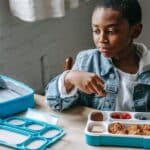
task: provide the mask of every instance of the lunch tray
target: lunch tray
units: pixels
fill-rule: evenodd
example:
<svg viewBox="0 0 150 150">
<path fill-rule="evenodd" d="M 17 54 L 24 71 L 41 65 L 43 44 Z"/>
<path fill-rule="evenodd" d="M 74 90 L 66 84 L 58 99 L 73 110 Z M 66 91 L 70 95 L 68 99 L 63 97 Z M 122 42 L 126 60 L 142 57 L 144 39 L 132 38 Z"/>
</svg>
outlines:
<svg viewBox="0 0 150 150">
<path fill-rule="evenodd" d="M 45 150 L 46 148 L 47 147 L 51 145 L 62 137 L 65 133 L 63 129 L 55 125 L 48 124 L 48 123 L 36 120 L 30 119 L 29 118 L 13 116 L 6 119 L 0 120 L 0 146 L 6 147 L 14 149 L 23 150 Z"/>
<path fill-rule="evenodd" d="M 11 116 L 17 113 L 18 113 L 22 112 L 26 110 L 30 107 L 34 107 L 34 93 L 33 89 L 21 82 L 13 79 L 6 76 L 0 75 L 0 118 L 3 118 Z"/>
<path fill-rule="evenodd" d="M 138 112 L 125 112 L 99 111 L 94 111 L 90 113 L 89 112 L 87 124 L 85 128 L 85 139 L 87 144 L 95 146 L 116 146 L 133 147 L 137 147 L 141 148 L 150 149 L 150 113 Z"/>
</svg>

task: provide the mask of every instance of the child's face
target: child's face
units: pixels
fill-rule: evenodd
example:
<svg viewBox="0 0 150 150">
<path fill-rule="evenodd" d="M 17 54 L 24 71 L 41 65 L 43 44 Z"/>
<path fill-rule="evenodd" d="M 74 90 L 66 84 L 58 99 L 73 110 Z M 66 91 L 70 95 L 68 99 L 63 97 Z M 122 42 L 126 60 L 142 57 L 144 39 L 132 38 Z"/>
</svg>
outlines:
<svg viewBox="0 0 150 150">
<path fill-rule="evenodd" d="M 93 39 L 96 46 L 102 54 L 106 57 L 119 58 L 126 53 L 128 53 L 129 52 L 132 41 L 132 37 L 133 33 L 131 25 L 130 27 L 127 20 L 123 18 L 122 17 L 119 11 L 114 10 L 110 8 L 99 8 L 95 10 L 92 17 L 92 21 Z"/>
</svg>

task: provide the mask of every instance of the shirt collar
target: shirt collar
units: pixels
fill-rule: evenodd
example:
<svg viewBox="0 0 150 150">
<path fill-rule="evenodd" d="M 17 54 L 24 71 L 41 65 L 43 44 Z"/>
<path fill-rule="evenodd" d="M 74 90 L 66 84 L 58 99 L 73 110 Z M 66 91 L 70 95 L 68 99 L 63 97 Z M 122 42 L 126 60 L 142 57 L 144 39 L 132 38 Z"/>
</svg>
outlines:
<svg viewBox="0 0 150 150">
<path fill-rule="evenodd" d="M 138 56 L 140 57 L 139 70 L 138 72 L 140 73 L 150 70 L 150 58 L 149 60 L 150 56 L 150 52 L 146 46 L 144 44 L 140 43 L 133 43 L 135 44 Z"/>
<path fill-rule="evenodd" d="M 138 72 L 139 74 L 146 71 L 150 70 L 150 52 L 146 46 L 144 44 L 140 43 L 134 43 L 135 47 L 136 47 L 137 53 L 140 58 L 139 70 Z M 109 73 L 109 72 L 113 67 L 112 59 L 111 58 L 107 58 L 102 55 L 101 56 L 101 65 L 102 63 L 101 67 L 102 65 L 101 71 L 101 75 L 103 76 Z"/>
<path fill-rule="evenodd" d="M 113 64 L 112 63 L 111 58 L 107 58 L 102 55 L 101 56 L 101 67 L 102 65 L 101 70 L 101 75 L 103 76 L 109 73 L 112 68 L 113 68 Z"/>
</svg>

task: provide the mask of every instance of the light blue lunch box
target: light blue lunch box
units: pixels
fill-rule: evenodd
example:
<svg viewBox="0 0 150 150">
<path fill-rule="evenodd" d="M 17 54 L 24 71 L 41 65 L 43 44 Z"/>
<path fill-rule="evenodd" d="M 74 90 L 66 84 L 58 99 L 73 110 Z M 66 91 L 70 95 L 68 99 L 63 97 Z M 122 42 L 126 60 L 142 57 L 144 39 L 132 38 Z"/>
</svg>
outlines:
<svg viewBox="0 0 150 150">
<path fill-rule="evenodd" d="M 0 149 L 4 149 L 8 148 L 14 150 L 46 150 L 48 146 L 49 147 L 52 146 L 55 142 L 59 140 L 65 135 L 65 130 L 60 127 L 56 125 L 49 124 L 45 122 L 40 121 L 24 117 L 21 117 L 13 116 L 4 119 L 0 119 Z"/>
<path fill-rule="evenodd" d="M 18 113 L 25 111 L 28 107 L 33 107 L 34 105 L 34 93 L 33 89 L 21 82 L 15 80 L 6 76 L 0 75 L 0 118 L 4 118 L 15 114 Z"/>
<path fill-rule="evenodd" d="M 109 111 L 94 111 L 90 113 L 89 114 L 87 124 L 85 128 L 85 139 L 87 144 L 94 146 L 111 146 L 136 147 L 141 148 L 150 149 L 150 113 L 140 112 L 124 112 L 130 114 L 131 118 L 130 119 L 112 118 L 112 111 L 108 112 Z M 121 128 L 116 128 L 116 124 L 120 126 L 120 124 L 126 129 L 122 130 L 122 131 L 126 131 L 129 133 L 125 133 L 121 132 Z M 120 129 L 119 132 L 115 129 Z M 100 116 L 97 116 L 99 112 Z M 120 113 L 125 113 L 123 112 L 117 112 Z M 115 133 L 111 132 L 113 131 L 117 133 Z M 95 114 L 95 119 L 94 117 Z M 99 119 L 97 118 L 100 117 Z"/>
</svg>

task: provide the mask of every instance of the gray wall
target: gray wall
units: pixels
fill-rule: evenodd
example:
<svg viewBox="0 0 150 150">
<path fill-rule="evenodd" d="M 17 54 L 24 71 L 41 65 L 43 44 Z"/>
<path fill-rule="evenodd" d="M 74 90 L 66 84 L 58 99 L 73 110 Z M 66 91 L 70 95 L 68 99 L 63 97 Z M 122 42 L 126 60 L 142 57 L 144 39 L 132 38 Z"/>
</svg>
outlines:
<svg viewBox="0 0 150 150">
<path fill-rule="evenodd" d="M 64 18 L 56 19 L 49 19 L 32 23 L 24 22 L 12 16 L 10 13 L 8 5 L 8 0 L 0 0 L 0 73 L 14 78 L 22 81 L 29 85 L 37 91 L 35 92 L 42 92 L 46 83 L 47 83 L 50 78 L 63 71 L 63 62 L 67 56 L 71 56 L 75 57 L 78 52 L 82 49 L 86 49 L 94 46 L 93 45 L 92 38 L 90 30 L 90 21 L 91 13 L 93 6 L 93 0 L 90 1 L 89 3 L 83 4 L 77 9 L 69 11 Z M 146 17 L 149 12 L 150 0 L 140 0 L 143 8 L 144 16 L 144 29 L 142 34 L 138 40 L 143 42 L 150 47 L 149 34 L 149 29 L 150 23 L 149 18 Z"/>
<path fill-rule="evenodd" d="M 79 50 L 88 48 L 92 46 L 91 33 L 89 32 L 90 28 L 90 18 L 92 6 L 92 2 L 86 4 L 82 4 L 78 9 L 68 11 L 64 18 L 49 19 L 32 23 L 24 22 L 16 18 L 11 15 L 8 6 L 8 0 L 0 0 L 0 74 L 8 75 L 9 76 L 22 81 L 26 83 L 32 87 L 37 91 L 43 91 L 43 84 L 46 84 L 49 79 L 59 73 L 63 71 L 63 62 L 67 56 L 75 56 Z"/>
<path fill-rule="evenodd" d="M 139 0 L 140 3 L 142 7 L 143 17 L 143 30 L 141 35 L 138 39 L 137 41 L 142 42 L 147 45 L 147 46 L 150 50 L 150 15 L 149 17 L 150 13 L 150 0 Z"/>
</svg>

